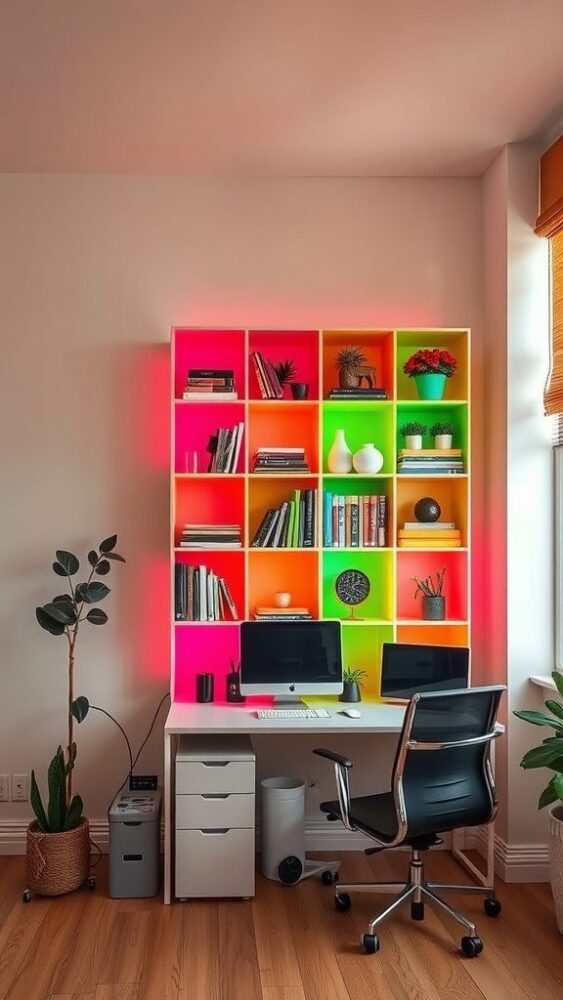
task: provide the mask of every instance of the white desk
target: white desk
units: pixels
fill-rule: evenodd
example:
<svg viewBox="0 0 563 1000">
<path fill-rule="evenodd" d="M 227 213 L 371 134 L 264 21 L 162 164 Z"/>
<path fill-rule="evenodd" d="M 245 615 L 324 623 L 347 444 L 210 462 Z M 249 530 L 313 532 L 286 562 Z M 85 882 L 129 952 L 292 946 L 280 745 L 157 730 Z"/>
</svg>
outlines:
<svg viewBox="0 0 563 1000">
<path fill-rule="evenodd" d="M 361 714 L 360 719 L 352 719 L 340 714 L 341 707 L 337 701 L 321 700 L 306 698 L 309 707 L 325 707 L 330 713 L 329 719 L 258 719 L 256 713 L 257 706 L 252 704 L 232 705 L 223 704 L 175 703 L 171 706 L 164 728 L 164 798 L 165 846 L 164 901 L 167 905 L 171 902 L 172 846 L 172 833 L 173 827 L 172 804 L 173 796 L 172 783 L 174 746 L 176 737 L 185 734 L 234 734 L 265 735 L 293 734 L 308 735 L 347 734 L 380 734 L 401 733 L 405 707 L 377 702 L 362 702 L 357 707 Z M 487 826 L 488 835 L 487 871 L 484 876 L 464 854 L 459 834 L 455 839 L 453 852 L 458 861 L 476 878 L 491 885 L 494 877 L 492 846 L 494 842 L 494 824 Z"/>
</svg>

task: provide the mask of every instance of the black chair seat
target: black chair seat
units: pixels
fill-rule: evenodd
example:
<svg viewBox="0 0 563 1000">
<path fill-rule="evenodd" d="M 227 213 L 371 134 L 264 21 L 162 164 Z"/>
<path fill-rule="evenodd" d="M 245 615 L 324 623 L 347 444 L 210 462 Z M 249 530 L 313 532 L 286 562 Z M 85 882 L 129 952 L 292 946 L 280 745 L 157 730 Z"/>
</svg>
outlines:
<svg viewBox="0 0 563 1000">
<path fill-rule="evenodd" d="M 375 835 L 379 840 L 391 842 L 397 834 L 397 822 L 394 795 L 390 792 L 379 794 L 351 798 L 350 818 L 353 824 L 358 830 Z M 434 833 L 429 833 L 405 838 L 404 843 L 417 849 L 425 850 L 442 842 L 440 838 Z M 338 800 L 321 803 L 320 809 L 331 817 L 341 819 L 341 814 Z"/>
</svg>

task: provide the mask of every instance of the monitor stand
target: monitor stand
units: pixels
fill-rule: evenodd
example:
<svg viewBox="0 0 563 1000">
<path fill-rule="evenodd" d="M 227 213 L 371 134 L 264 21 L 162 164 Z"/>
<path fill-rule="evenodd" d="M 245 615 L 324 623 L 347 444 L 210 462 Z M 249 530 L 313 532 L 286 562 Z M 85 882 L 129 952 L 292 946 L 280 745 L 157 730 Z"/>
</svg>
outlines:
<svg viewBox="0 0 563 1000">
<path fill-rule="evenodd" d="M 283 695 L 274 696 L 273 703 L 275 708 L 285 709 L 298 708 L 307 708 L 307 706 L 298 695 Z"/>
</svg>

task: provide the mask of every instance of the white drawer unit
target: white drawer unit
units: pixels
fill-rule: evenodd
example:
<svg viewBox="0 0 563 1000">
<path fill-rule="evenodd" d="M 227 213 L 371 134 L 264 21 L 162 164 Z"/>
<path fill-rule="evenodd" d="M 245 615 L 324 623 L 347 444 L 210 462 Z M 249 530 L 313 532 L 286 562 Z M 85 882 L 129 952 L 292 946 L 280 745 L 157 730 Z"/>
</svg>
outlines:
<svg viewBox="0 0 563 1000">
<path fill-rule="evenodd" d="M 181 898 L 254 896 L 255 840 L 255 757 L 248 736 L 183 736 L 179 743 L 176 758 L 175 820 L 176 836 L 175 859 L 175 896 Z"/>
</svg>

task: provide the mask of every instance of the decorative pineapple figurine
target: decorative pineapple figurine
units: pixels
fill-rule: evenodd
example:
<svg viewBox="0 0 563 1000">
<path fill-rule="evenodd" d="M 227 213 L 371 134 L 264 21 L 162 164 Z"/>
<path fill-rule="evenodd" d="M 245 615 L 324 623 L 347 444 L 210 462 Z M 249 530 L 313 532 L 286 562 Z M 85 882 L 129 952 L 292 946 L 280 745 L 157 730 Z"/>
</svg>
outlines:
<svg viewBox="0 0 563 1000">
<path fill-rule="evenodd" d="M 350 345 L 343 348 L 339 351 L 335 362 L 339 375 L 339 384 L 341 388 L 357 388 L 359 384 L 357 368 L 363 368 L 368 360 L 360 347 Z"/>
</svg>

